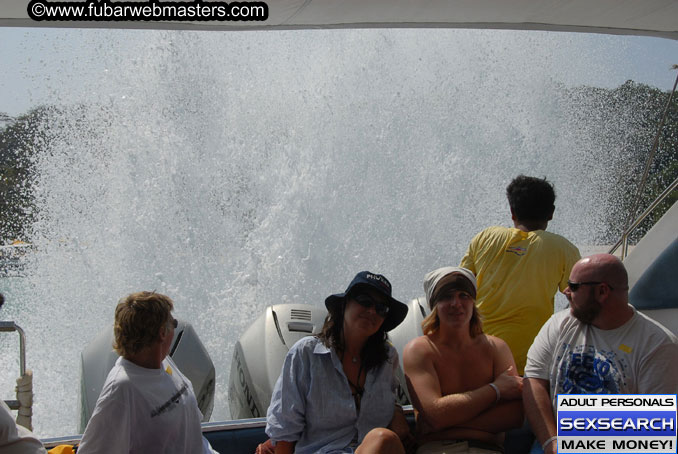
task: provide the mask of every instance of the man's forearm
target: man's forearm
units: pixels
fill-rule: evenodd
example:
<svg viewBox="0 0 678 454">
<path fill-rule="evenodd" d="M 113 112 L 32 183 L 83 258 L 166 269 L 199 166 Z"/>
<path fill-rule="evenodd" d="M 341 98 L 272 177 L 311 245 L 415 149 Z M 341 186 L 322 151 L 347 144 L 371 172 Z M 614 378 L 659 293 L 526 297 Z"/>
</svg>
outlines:
<svg viewBox="0 0 678 454">
<path fill-rule="evenodd" d="M 530 423 L 531 428 L 537 439 L 542 446 L 548 440 L 556 435 L 556 425 L 550 396 L 549 381 L 536 378 L 526 378 L 523 383 L 523 400 L 526 414 Z M 544 452 L 548 454 L 550 446 L 555 448 L 555 444 L 552 442 L 545 446 Z"/>
<path fill-rule="evenodd" d="M 466 422 L 459 424 L 459 427 L 481 430 L 492 433 L 497 433 L 522 426 L 524 417 L 523 414 L 523 405 L 522 400 L 514 400 L 499 403 Z"/>
<path fill-rule="evenodd" d="M 448 395 L 438 399 L 428 408 L 424 408 L 420 409 L 420 417 L 423 417 L 428 426 L 434 431 L 443 430 L 447 428 L 462 425 L 466 422 L 474 418 L 491 407 L 496 400 L 496 395 L 494 389 L 488 385 L 484 385 L 474 390 L 455 394 Z"/>
</svg>

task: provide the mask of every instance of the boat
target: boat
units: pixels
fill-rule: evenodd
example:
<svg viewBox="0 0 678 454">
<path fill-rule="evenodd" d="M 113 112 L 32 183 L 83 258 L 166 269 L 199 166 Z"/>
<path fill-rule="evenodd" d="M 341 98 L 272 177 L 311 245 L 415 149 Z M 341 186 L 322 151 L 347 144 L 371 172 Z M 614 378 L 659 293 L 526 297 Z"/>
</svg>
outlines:
<svg viewBox="0 0 678 454">
<path fill-rule="evenodd" d="M 227 449 L 235 443 L 240 448 L 232 434 L 226 436 L 222 431 L 231 429 L 243 432 L 242 449 L 227 452 L 251 452 L 267 438 L 262 432 L 265 426 L 265 413 L 287 349 L 297 340 L 311 333 L 318 332 L 326 313 L 315 306 L 282 304 L 269 307 L 264 314 L 253 323 L 236 344 L 231 371 L 229 389 L 229 405 L 234 421 L 226 424 L 210 423 L 204 426 L 206 434 L 215 447 Z M 621 256 L 629 274 L 630 300 L 637 310 L 660 322 L 678 336 L 678 283 L 674 276 L 678 261 L 678 204 L 677 201 L 643 237 L 628 254 L 617 249 L 628 240 L 629 234 L 670 194 L 678 189 L 678 178 L 629 226 L 618 243 L 606 251 Z M 409 301 L 408 315 L 402 323 L 388 335 L 400 353 L 406 344 L 415 337 L 422 335 L 421 322 L 430 312 L 423 295 Z M 405 408 L 409 423 L 414 424 L 412 407 L 406 387 L 400 387 L 397 396 L 400 404 Z M 405 383 L 401 359 L 398 373 L 401 383 Z M 225 436 L 224 445 L 221 436 Z"/>
<path fill-rule="evenodd" d="M 315 306 L 304 304 L 279 304 L 270 306 L 242 335 L 235 346 L 229 382 L 229 406 L 233 421 L 203 422 L 203 433 L 217 451 L 223 453 L 251 453 L 267 439 L 264 429 L 266 423 L 265 414 L 287 350 L 298 340 L 319 331 L 326 315 L 325 311 Z M 678 336 L 678 282 L 672 277 L 678 265 L 678 202 L 676 202 L 642 238 L 627 256 L 623 249 L 620 254 L 629 273 L 630 299 L 636 309 L 661 323 Z M 171 351 L 173 359 L 193 382 L 201 409 L 209 417 L 214 389 L 214 369 L 208 354 L 188 322 L 181 320 Z M 83 410 L 82 423 L 84 427 L 106 375 L 118 356 L 110 350 L 113 333 L 102 333 L 83 354 L 83 397 Z M 425 297 L 421 296 L 409 301 L 407 318 L 388 335 L 394 345 L 400 352 L 410 339 L 422 335 L 421 322 L 430 312 L 425 302 Z M 615 253 L 621 245 L 627 250 L 626 241 L 634 229 L 669 195 L 678 189 L 678 178 L 626 229 L 621 239 L 608 252 Z M 413 426 L 414 416 L 407 389 L 400 386 L 397 396 L 400 404 L 404 406 L 408 420 Z M 79 436 L 43 440 L 47 447 L 78 443 Z M 98 380 L 94 386 L 84 386 L 88 373 Z M 405 383 L 401 359 L 398 375 L 401 383 Z M 187 340 L 185 345 L 180 342 L 183 336 Z"/>
<path fill-rule="evenodd" d="M 98 27 L 105 28 L 211 30 L 231 33 L 246 30 L 276 30 L 330 28 L 411 28 L 424 27 L 562 31 L 636 35 L 678 39 L 678 0 L 633 2 L 575 0 L 566 4 L 544 4 L 535 0 L 522 1 L 478 0 L 471 5 L 467 2 L 438 0 L 424 4 L 404 1 L 343 2 L 340 9 L 331 0 L 277 0 L 267 2 L 268 16 L 265 21 L 211 23 L 199 22 L 66 22 L 34 21 L 28 16 L 26 0 L 7 0 L 0 5 L 0 27 Z M 317 331 L 325 316 L 324 311 L 315 306 L 285 303 L 272 305 L 243 333 L 234 350 L 229 386 L 230 408 L 234 421 L 203 422 L 203 432 L 215 449 L 222 453 L 250 453 L 264 440 L 265 412 L 286 351 L 298 339 Z M 678 283 L 666 275 L 666 270 L 678 270 L 678 203 L 674 205 L 628 254 L 622 251 L 631 279 L 631 299 L 638 309 L 659 320 L 678 334 L 678 309 L 673 305 L 678 298 Z M 172 355 L 182 371 L 192 380 L 204 413 L 210 417 L 214 389 L 214 365 L 188 320 L 181 320 L 173 342 Z M 101 349 L 109 350 L 111 332 L 98 336 L 82 354 L 82 423 L 86 421 L 103 381 L 115 358 L 114 354 L 100 355 Z M 421 332 L 420 323 L 429 311 L 420 296 L 410 299 L 408 317 L 391 335 L 394 345 L 401 351 L 406 342 Z M 627 238 L 633 227 L 676 188 L 678 184 L 675 180 L 667 189 L 624 233 Z M 44 439 L 46 447 L 78 443 L 79 435 Z M 401 402 L 408 405 L 407 389 L 398 394 Z M 670 283 L 657 294 L 656 280 Z M 19 326 L 4 324 L 5 331 L 19 331 Z M 192 368 L 204 372 L 192 375 Z"/>
<path fill-rule="evenodd" d="M 287 350 L 298 340 L 319 331 L 327 312 L 315 306 L 303 304 L 278 304 L 271 306 L 244 332 L 235 346 L 229 382 L 229 406 L 233 421 L 203 422 L 203 433 L 214 449 L 221 453 L 253 453 L 258 445 L 267 439 L 264 429 L 266 424 L 265 414 Z M 642 238 L 624 260 L 629 275 L 630 299 L 636 309 L 661 323 L 678 336 L 678 282 L 671 276 L 678 267 L 678 204 L 677 201 Z M 173 359 L 192 381 L 203 413 L 209 415 L 211 411 L 210 393 L 214 393 L 214 368 L 207 353 L 189 324 L 182 319 L 171 352 Z M 83 384 L 89 373 L 99 381 L 85 390 L 88 398 L 82 400 L 83 408 L 89 408 L 89 413 L 83 412 L 83 425 L 87 420 L 106 375 L 114 363 L 117 355 L 110 351 L 112 333 L 102 333 L 83 354 Z M 425 297 L 421 296 L 408 301 L 409 312 L 404 321 L 388 335 L 399 352 L 414 337 L 422 335 L 421 323 L 430 311 L 425 303 Z M 608 251 L 614 254 L 635 227 L 640 224 L 665 197 L 678 189 L 678 178 L 646 211 L 639 215 L 617 244 Z M 398 391 L 399 404 L 403 405 L 409 422 L 414 425 L 414 416 L 407 389 L 402 387 Z M 43 440 L 47 448 L 63 444 L 77 444 L 79 435 Z M 401 359 L 398 373 L 401 383 L 405 383 Z M 190 376 L 197 371 L 202 374 L 207 373 L 208 378 Z M 182 332 L 189 345 L 181 345 Z"/>
</svg>

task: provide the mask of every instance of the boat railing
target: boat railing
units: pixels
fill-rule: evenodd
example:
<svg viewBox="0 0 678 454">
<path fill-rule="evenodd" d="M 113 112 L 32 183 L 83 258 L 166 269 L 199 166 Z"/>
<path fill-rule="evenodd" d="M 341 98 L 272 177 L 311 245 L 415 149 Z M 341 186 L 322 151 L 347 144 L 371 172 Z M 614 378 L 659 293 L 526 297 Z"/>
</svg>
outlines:
<svg viewBox="0 0 678 454">
<path fill-rule="evenodd" d="M 634 220 L 624 231 L 621 237 L 609 251 L 610 254 L 614 254 L 620 246 L 622 247 L 620 255 L 621 260 L 624 260 L 628 254 L 628 240 L 630 235 L 657 207 L 660 204 L 675 190 L 678 188 L 678 177 L 648 206 L 649 207 Z"/>
<path fill-rule="evenodd" d="M 0 332 L 17 332 L 19 335 L 19 347 L 20 369 L 20 376 L 22 377 L 26 374 L 25 353 L 25 334 L 22 328 L 12 321 L 0 321 Z M 13 410 L 18 410 L 20 406 L 19 400 L 5 400 L 6 404 Z"/>
<path fill-rule="evenodd" d="M 261 417 L 259 418 L 244 419 L 225 421 L 219 421 L 202 423 L 202 429 L 203 433 L 208 432 L 206 433 L 225 430 L 233 430 L 264 427 L 266 426 L 266 417 Z"/>
<path fill-rule="evenodd" d="M 609 253 L 612 254 L 622 245 L 622 249 L 620 255 L 621 260 L 624 260 L 628 254 L 628 237 L 653 210 L 678 186 L 678 179 L 674 180 L 650 205 L 647 209 L 632 222 L 633 218 L 636 214 L 651 171 L 651 165 L 657 152 L 662 131 L 670 109 L 673 97 L 678 87 L 678 75 L 677 75 L 672 89 L 668 97 L 659 123 L 656 131 L 651 149 L 645 162 L 644 170 L 632 202 L 632 206 L 630 210 L 626 228 L 623 233 L 621 239 L 610 249 Z M 678 69 L 678 65 L 673 65 L 672 69 Z"/>
</svg>

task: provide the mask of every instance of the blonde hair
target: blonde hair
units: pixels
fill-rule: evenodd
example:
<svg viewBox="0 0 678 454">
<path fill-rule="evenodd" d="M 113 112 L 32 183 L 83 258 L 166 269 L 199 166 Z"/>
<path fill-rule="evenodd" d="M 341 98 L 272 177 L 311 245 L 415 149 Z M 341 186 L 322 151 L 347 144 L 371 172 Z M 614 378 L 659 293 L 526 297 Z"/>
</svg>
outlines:
<svg viewBox="0 0 678 454">
<path fill-rule="evenodd" d="M 131 294 L 120 300 L 115 310 L 114 339 L 113 347 L 121 356 L 126 357 L 136 353 L 157 341 L 160 329 L 170 321 L 173 304 L 172 300 L 167 296 L 153 292 L 144 291 Z"/>
<path fill-rule="evenodd" d="M 423 321 L 421 325 L 422 329 L 424 335 L 434 334 L 440 327 L 440 320 L 437 311 L 437 305 L 434 305 L 430 313 Z M 469 326 L 469 331 L 472 338 L 483 333 L 482 324 L 482 317 L 478 311 L 474 300 L 473 311 Z"/>
</svg>

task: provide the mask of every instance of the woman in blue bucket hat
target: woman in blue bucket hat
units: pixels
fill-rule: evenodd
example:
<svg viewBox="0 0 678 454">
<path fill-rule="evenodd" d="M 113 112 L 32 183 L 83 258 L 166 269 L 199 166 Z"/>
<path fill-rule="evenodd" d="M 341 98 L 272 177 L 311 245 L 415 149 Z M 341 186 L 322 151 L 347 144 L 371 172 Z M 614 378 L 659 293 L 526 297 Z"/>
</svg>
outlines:
<svg viewBox="0 0 678 454">
<path fill-rule="evenodd" d="M 407 306 L 393 298 L 391 284 L 384 276 L 363 270 L 354 277 L 345 292 L 331 295 L 325 299 L 328 314 L 320 334 L 300 339 L 290 350 L 286 356 L 281 374 L 275 386 L 268 411 L 266 432 L 271 439 L 277 454 L 294 452 L 298 454 L 325 453 L 392 453 L 405 454 L 401 438 L 409 435 L 409 428 L 402 412 L 396 409 L 396 392 L 398 384 L 395 374 L 398 363 L 398 353 L 388 341 L 387 332 L 399 325 L 407 314 Z"/>
</svg>

